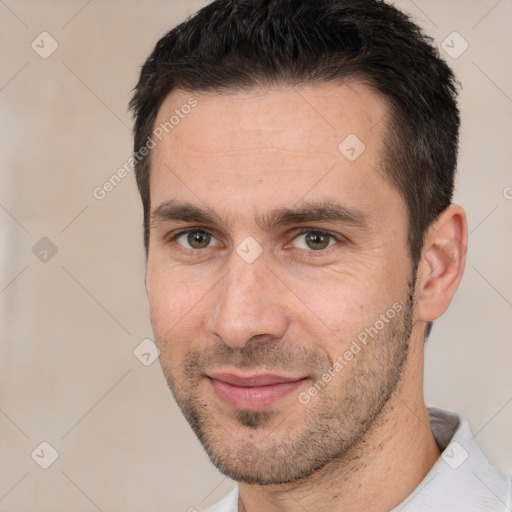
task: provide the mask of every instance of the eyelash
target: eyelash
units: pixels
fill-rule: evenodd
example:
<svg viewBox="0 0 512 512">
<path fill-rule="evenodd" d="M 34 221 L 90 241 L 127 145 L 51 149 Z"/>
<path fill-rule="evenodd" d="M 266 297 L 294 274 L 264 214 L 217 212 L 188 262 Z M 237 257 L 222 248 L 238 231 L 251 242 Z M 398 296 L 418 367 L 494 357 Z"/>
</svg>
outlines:
<svg viewBox="0 0 512 512">
<path fill-rule="evenodd" d="M 334 234 L 328 231 L 312 228 L 303 228 L 293 237 L 292 242 L 299 237 L 309 233 L 310 234 L 318 234 L 326 236 L 335 241 L 336 243 L 325 248 L 316 251 L 312 249 L 308 250 L 304 249 L 297 249 L 311 254 L 312 257 L 315 253 L 321 255 L 325 253 L 336 245 L 348 241 L 343 236 Z M 169 244 L 172 242 L 176 242 L 178 238 L 182 237 L 184 235 L 188 235 L 189 233 L 200 232 L 207 234 L 215 238 L 215 235 L 206 229 L 200 228 L 193 228 L 181 231 L 170 237 L 165 243 Z M 178 243 L 176 244 L 179 250 L 185 253 L 196 252 L 200 252 L 210 247 L 199 249 L 187 248 Z"/>
<path fill-rule="evenodd" d="M 301 236 L 308 234 L 316 234 L 325 236 L 329 238 L 329 243 L 334 240 L 335 244 L 329 245 L 323 249 L 317 250 L 309 249 L 311 250 L 303 249 L 299 249 L 297 250 L 304 251 L 312 256 L 315 255 L 323 255 L 336 245 L 342 241 L 342 237 L 338 235 L 335 235 L 331 232 L 318 229 L 306 228 L 302 228 L 293 238 L 292 242 Z"/>
</svg>

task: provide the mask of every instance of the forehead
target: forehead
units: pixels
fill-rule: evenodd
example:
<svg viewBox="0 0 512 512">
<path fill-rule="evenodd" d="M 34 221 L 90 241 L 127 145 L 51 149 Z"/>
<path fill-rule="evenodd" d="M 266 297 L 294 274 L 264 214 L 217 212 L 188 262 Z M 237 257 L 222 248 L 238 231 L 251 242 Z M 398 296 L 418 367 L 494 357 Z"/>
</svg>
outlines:
<svg viewBox="0 0 512 512">
<path fill-rule="evenodd" d="M 381 157 L 388 109 L 386 101 L 378 94 L 361 83 L 353 80 L 340 83 L 328 83 L 295 87 L 261 88 L 238 92 L 197 93 L 178 90 L 169 94 L 158 113 L 154 128 L 165 128 L 151 155 L 151 202 L 154 207 L 175 195 L 186 194 L 189 199 L 218 202 L 223 196 L 226 205 L 242 195 L 247 201 L 268 202 L 271 198 L 280 203 L 296 202 L 306 193 L 319 195 L 332 193 L 337 187 L 344 198 L 366 202 L 368 189 L 388 190 L 382 172 Z"/>
<path fill-rule="evenodd" d="M 190 109 L 185 108 L 192 97 L 199 103 L 189 114 L 181 114 L 179 123 L 170 130 L 170 136 L 190 149 L 197 147 L 213 151 L 231 146 L 236 147 L 239 142 L 255 142 L 271 133 L 276 147 L 284 146 L 295 150 L 332 148 L 331 136 L 335 141 L 345 133 L 355 133 L 362 139 L 369 139 L 368 133 L 384 120 L 387 110 L 386 102 L 382 96 L 356 80 L 347 80 L 341 83 L 331 82 L 316 85 L 284 86 L 277 88 L 254 88 L 249 91 L 201 93 L 176 90 L 169 94 L 159 110 L 155 126 L 164 125 L 173 115 Z M 190 133 L 179 126 L 186 125 L 191 130 L 199 130 L 200 138 L 189 138 Z M 316 133 L 316 137 L 311 138 L 312 131 Z"/>
</svg>

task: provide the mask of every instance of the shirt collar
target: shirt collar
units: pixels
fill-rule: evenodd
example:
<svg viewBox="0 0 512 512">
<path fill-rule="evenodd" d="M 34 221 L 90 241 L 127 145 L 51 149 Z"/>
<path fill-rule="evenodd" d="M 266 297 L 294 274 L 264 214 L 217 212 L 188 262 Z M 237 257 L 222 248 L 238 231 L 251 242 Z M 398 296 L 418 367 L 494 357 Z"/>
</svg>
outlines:
<svg viewBox="0 0 512 512">
<path fill-rule="evenodd" d="M 390 512 L 512 512 L 512 481 L 489 463 L 477 444 L 467 421 L 459 415 L 436 408 L 428 408 L 429 419 L 434 436 L 442 452 L 441 456 L 425 477 L 411 494 Z M 239 491 L 237 485 L 226 497 L 204 512 L 237 512 Z"/>
<path fill-rule="evenodd" d="M 441 456 L 410 496 L 395 508 L 391 512 L 421 512 L 447 510 L 454 512 L 508 512 L 512 511 L 511 480 L 489 463 L 479 447 L 467 421 L 459 415 L 436 408 L 428 408 L 429 417 L 433 433 L 442 452 Z"/>
</svg>

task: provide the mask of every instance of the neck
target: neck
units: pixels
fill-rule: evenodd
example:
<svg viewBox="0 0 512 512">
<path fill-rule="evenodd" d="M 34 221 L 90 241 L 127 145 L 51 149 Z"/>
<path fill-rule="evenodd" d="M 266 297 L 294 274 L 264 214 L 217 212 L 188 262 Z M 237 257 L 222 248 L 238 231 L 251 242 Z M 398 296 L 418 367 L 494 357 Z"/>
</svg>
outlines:
<svg viewBox="0 0 512 512">
<path fill-rule="evenodd" d="M 312 475 L 295 482 L 281 485 L 259 486 L 240 483 L 239 511 L 244 512 L 304 512 L 327 512 L 334 511 L 355 512 L 371 510 L 377 512 L 389 511 L 408 497 L 423 479 L 439 457 L 440 451 L 431 430 L 422 392 L 423 370 L 423 357 L 410 353 L 409 362 L 416 361 L 420 363 L 406 368 L 401 383 L 372 427 L 356 445 L 339 460 L 334 460 Z M 411 346 L 412 353 L 420 349 L 418 342 Z M 419 385 L 411 386 L 419 381 Z"/>
</svg>

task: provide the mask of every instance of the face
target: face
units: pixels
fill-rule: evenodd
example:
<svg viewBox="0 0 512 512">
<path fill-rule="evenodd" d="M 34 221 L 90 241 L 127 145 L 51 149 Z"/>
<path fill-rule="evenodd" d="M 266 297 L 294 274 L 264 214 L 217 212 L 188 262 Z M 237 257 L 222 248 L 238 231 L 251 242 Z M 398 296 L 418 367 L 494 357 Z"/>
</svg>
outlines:
<svg viewBox="0 0 512 512">
<path fill-rule="evenodd" d="M 245 92 L 203 95 L 174 91 L 162 105 L 155 126 L 167 122 L 176 111 L 187 112 L 152 150 L 150 189 L 152 210 L 146 283 L 155 338 L 161 353 L 160 362 L 175 399 L 216 466 L 233 479 L 247 483 L 274 484 L 294 481 L 345 457 L 381 419 L 404 372 L 412 326 L 412 292 L 414 284 L 407 243 L 407 215 L 403 200 L 384 178 L 381 160 L 386 114 L 386 102 L 361 84 L 353 82 Z M 194 109 L 183 109 L 192 96 L 198 101 Z"/>
</svg>

